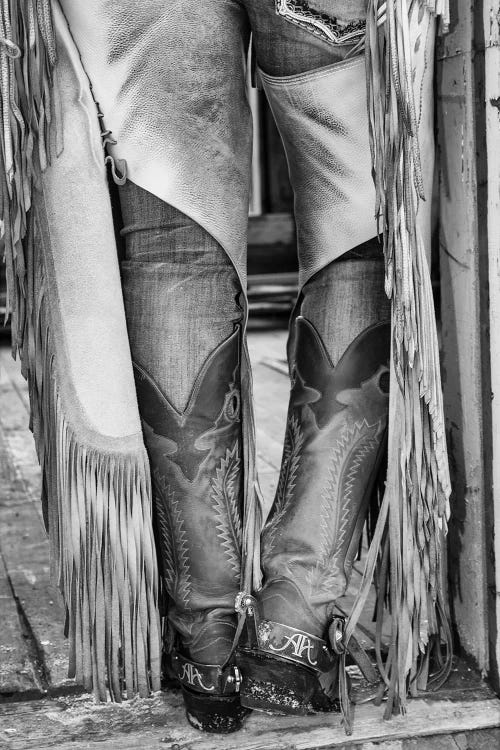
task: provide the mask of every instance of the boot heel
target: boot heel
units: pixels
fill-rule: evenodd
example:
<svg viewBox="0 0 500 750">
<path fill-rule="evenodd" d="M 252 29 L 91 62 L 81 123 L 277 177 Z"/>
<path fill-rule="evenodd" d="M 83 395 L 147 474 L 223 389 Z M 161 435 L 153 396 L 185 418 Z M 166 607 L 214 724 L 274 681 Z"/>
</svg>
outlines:
<svg viewBox="0 0 500 750">
<path fill-rule="evenodd" d="M 318 685 L 317 676 L 313 671 L 282 659 L 253 651 L 239 650 L 236 655 L 238 667 L 244 676 L 240 692 L 241 704 L 247 708 L 281 714 L 304 715 L 315 713 L 314 700 Z"/>
<path fill-rule="evenodd" d="M 243 721 L 250 712 L 248 708 L 241 705 L 239 696 L 212 696 L 193 691 L 182 684 L 182 689 L 187 719 L 191 726 L 205 732 L 227 734 L 237 731 L 242 728 Z"/>
</svg>

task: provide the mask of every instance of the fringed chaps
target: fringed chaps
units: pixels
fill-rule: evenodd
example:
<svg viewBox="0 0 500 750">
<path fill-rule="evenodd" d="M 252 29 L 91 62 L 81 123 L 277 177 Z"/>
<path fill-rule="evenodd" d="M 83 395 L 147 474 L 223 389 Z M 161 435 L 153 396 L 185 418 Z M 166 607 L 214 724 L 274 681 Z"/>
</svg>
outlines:
<svg viewBox="0 0 500 750">
<path fill-rule="evenodd" d="M 31 421 L 42 469 L 44 514 L 50 536 L 53 574 L 66 605 L 70 652 L 70 675 L 104 701 L 107 686 L 114 700 L 159 689 L 160 645 L 157 599 L 157 573 L 151 522 L 151 501 L 149 469 L 141 435 L 136 404 L 120 286 L 112 229 L 102 226 L 102 246 L 97 248 L 107 259 L 108 268 L 100 281 L 95 273 L 79 279 L 90 319 L 108 314 L 121 351 L 114 365 L 117 382 L 109 384 L 123 395 L 123 402 L 110 407 L 100 425 L 95 422 L 98 409 L 91 410 L 67 343 L 84 328 L 85 314 L 65 328 L 64 311 L 77 315 L 68 295 L 80 262 L 86 262 L 84 246 L 69 247 L 66 260 L 53 232 L 53 208 L 47 207 L 47 191 L 57 184 L 67 201 L 59 201 L 69 228 L 77 223 L 81 207 L 65 181 L 75 170 L 82 139 L 88 149 L 87 162 L 77 165 L 83 175 L 80 190 L 107 196 L 104 162 L 95 104 L 58 5 L 47 0 L 4 0 L 0 9 L 1 124 L 1 201 L 14 355 L 20 354 L 24 376 L 28 379 L 32 414 Z M 85 360 L 95 364 L 95 391 L 99 394 L 102 356 L 88 335 Z M 73 138 L 71 127 L 82 120 L 90 123 L 81 139 Z M 74 91 L 60 111 L 56 97 L 60 88 Z M 123 407 L 126 413 L 113 425 L 113 414 Z M 110 308 L 101 287 L 109 284 Z M 52 11 L 57 29 L 58 65 Z M 52 85 L 57 74 L 58 86 Z"/>
<path fill-rule="evenodd" d="M 71 673 L 102 700 L 106 695 L 106 679 L 114 699 L 159 687 L 159 639 L 156 560 L 153 547 L 149 474 L 139 429 L 110 439 L 91 430 L 65 383 L 68 372 L 60 335 L 57 263 L 50 251 L 50 223 L 43 208 L 44 184 L 63 149 L 64 121 L 57 99 L 58 86 L 52 86 L 56 60 L 56 45 L 51 8 L 61 23 L 58 42 L 67 52 L 72 43 L 57 5 L 49 0 L 3 0 L 0 11 L 1 175 L 0 197 L 7 266 L 8 304 L 12 312 L 13 354 L 19 353 L 30 390 L 33 428 L 44 478 L 44 494 L 56 579 L 67 607 L 71 652 Z M 366 47 L 370 133 L 377 200 L 376 211 L 384 238 L 387 292 L 392 300 L 392 352 L 389 424 L 389 474 L 360 592 L 347 625 L 345 641 L 352 635 L 377 568 L 380 618 L 387 601 L 392 623 L 391 645 L 385 662 L 379 657 L 381 672 L 388 691 L 386 718 L 397 708 L 404 712 L 408 691 L 414 692 L 426 683 L 430 643 L 447 635 L 441 581 L 441 542 L 449 512 L 450 485 L 446 449 L 437 339 L 431 285 L 418 213 L 424 196 L 419 145 L 418 91 L 413 80 L 413 58 L 423 40 L 413 38 L 414 25 L 429 15 L 440 15 L 443 28 L 448 22 L 447 0 L 369 0 Z M 248 408 L 243 417 L 247 432 L 245 436 L 246 507 L 243 548 L 243 591 L 259 587 L 260 502 L 254 471 L 253 422 Z M 105 185 L 100 135 L 93 132 L 97 115 L 83 71 L 77 72 L 75 57 L 69 54 L 81 106 L 99 149 L 89 157 L 97 172 L 99 190 Z M 252 391 L 246 349 L 243 362 L 243 388 Z M 135 411 L 129 420 L 140 425 Z"/>
<path fill-rule="evenodd" d="M 379 668 L 387 690 L 386 719 L 396 710 L 405 711 L 408 691 L 413 694 L 427 686 L 429 655 L 433 642 L 451 641 L 442 588 L 441 548 L 449 514 L 450 487 L 434 305 L 430 277 L 419 212 L 425 197 L 419 143 L 424 71 L 419 71 L 416 60 L 424 54 L 426 33 L 433 33 L 432 15 L 440 15 L 444 28 L 448 21 L 447 2 L 389 0 L 382 15 L 379 0 L 369 0 L 366 39 L 366 55 L 370 135 L 377 200 L 376 213 L 383 234 L 386 266 L 386 291 L 392 302 L 392 349 L 389 418 L 388 472 L 385 490 L 367 560 L 363 582 L 345 631 L 346 642 L 352 636 L 377 569 L 378 575 L 378 597 L 377 618 L 380 625 L 387 604 L 391 622 L 390 647 L 385 659 L 378 653 Z M 449 653 L 443 668 L 433 681 L 434 686 L 446 678 L 450 667 Z"/>
</svg>

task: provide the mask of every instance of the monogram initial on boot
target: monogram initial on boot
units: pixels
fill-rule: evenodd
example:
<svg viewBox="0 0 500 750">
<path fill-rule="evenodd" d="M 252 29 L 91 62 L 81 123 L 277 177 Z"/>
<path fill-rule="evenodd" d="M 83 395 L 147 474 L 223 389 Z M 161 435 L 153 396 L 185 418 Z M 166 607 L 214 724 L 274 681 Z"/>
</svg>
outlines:
<svg viewBox="0 0 500 750">
<path fill-rule="evenodd" d="M 214 732 L 229 732 L 238 729 L 247 711 L 241 707 L 239 699 L 239 674 L 234 662 L 225 667 L 235 636 L 234 598 L 239 586 L 242 524 L 242 454 L 240 391 L 240 360 L 241 332 L 240 327 L 210 355 L 198 376 L 186 408 L 181 412 L 175 409 L 148 374 L 135 364 L 136 384 L 146 446 L 150 457 L 154 500 L 154 522 L 164 587 L 168 595 L 168 627 L 174 647 L 171 656 L 172 667 L 182 686 L 188 719 L 195 727 Z"/>
<path fill-rule="evenodd" d="M 292 369 L 292 384 L 282 465 L 275 501 L 262 535 L 262 562 L 264 586 L 247 605 L 247 634 L 240 642 L 238 663 L 243 675 L 241 700 L 245 706 L 287 713 L 302 714 L 329 707 L 319 685 L 319 675 L 335 671 L 338 658 L 327 643 L 328 629 L 335 618 L 334 603 L 345 593 L 358 549 L 370 495 L 383 458 L 388 414 L 388 371 L 390 328 L 389 324 L 378 324 L 365 329 L 350 345 L 334 368 L 319 335 L 308 319 L 296 319 L 295 360 Z"/>
</svg>

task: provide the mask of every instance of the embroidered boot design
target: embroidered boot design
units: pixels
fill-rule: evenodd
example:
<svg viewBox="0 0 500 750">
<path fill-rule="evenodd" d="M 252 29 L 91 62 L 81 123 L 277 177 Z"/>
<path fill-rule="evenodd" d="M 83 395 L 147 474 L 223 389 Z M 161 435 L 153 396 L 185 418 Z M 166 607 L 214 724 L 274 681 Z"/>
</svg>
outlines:
<svg viewBox="0 0 500 750">
<path fill-rule="evenodd" d="M 274 547 L 276 534 L 279 530 L 281 519 L 285 516 L 293 498 L 296 480 L 300 465 L 301 452 L 304 440 L 298 419 L 293 415 L 288 421 L 286 430 L 283 456 L 275 501 L 270 516 L 263 532 L 263 546 L 269 556 Z"/>
<path fill-rule="evenodd" d="M 223 551 L 234 574 L 235 581 L 239 583 L 240 573 L 240 555 L 242 540 L 242 525 L 239 489 L 239 485 L 241 470 L 241 462 L 238 442 L 231 449 L 227 449 L 226 454 L 221 460 L 212 483 L 212 491 L 211 495 L 217 520 L 216 528 L 220 539 Z"/>
<path fill-rule="evenodd" d="M 349 364 L 349 350 L 336 368 L 332 367 L 319 337 L 309 322 L 299 318 L 296 362 L 294 368 L 282 472 L 284 491 L 279 485 L 275 505 L 262 536 L 263 567 L 267 580 L 284 575 L 299 584 L 307 601 L 319 605 L 327 605 L 344 593 L 363 522 L 370 489 L 375 477 L 383 447 L 388 410 L 387 364 L 373 361 L 373 372 L 365 371 L 366 379 L 361 381 Z M 388 338 L 387 326 L 377 326 L 356 345 L 362 350 L 369 338 Z M 291 454 L 294 460 L 293 473 L 288 471 Z M 301 436 L 298 444 L 290 436 Z M 278 528 L 280 544 L 276 546 Z"/>
<path fill-rule="evenodd" d="M 162 575 L 165 587 L 174 601 L 181 601 L 186 610 L 190 610 L 191 578 L 189 570 L 187 537 L 184 523 L 178 501 L 166 482 L 165 478 L 160 472 L 157 467 L 153 467 L 152 474 L 154 506 L 157 535 L 162 553 L 160 560 Z"/>
<path fill-rule="evenodd" d="M 234 663 L 222 669 L 230 653 L 235 633 L 234 600 L 239 587 L 242 528 L 242 449 L 240 375 L 240 327 L 210 355 L 198 376 L 186 408 L 181 412 L 175 409 L 144 369 L 135 364 L 136 385 L 145 441 L 150 460 L 154 492 L 154 522 L 163 581 L 168 598 L 168 631 L 174 634 L 174 649 L 171 655 L 172 667 L 183 687 L 189 721 L 209 731 L 231 731 L 239 727 L 243 713 L 237 696 L 239 685 Z"/>
<path fill-rule="evenodd" d="M 388 369 L 390 325 L 379 324 L 366 329 L 351 344 L 337 365 L 333 367 L 318 333 L 308 321 L 300 317 L 296 320 L 295 359 L 292 368 L 292 385 L 281 476 L 274 506 L 262 535 L 262 561 L 264 587 L 250 604 L 252 615 L 249 621 L 247 606 L 247 645 L 240 650 L 238 658 L 244 676 L 242 699 L 245 705 L 300 714 L 312 711 L 317 703 L 317 674 L 329 672 L 334 668 L 336 658 L 327 646 L 328 629 L 334 619 L 334 602 L 345 593 L 358 547 L 370 497 L 384 454 L 388 412 Z M 270 666 L 269 657 L 286 659 L 286 666 Z"/>
</svg>

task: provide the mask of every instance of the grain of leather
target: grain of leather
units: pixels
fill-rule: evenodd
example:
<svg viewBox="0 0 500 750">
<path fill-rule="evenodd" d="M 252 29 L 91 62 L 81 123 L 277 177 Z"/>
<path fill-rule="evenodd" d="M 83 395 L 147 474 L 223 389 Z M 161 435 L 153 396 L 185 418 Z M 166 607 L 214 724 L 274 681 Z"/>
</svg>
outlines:
<svg viewBox="0 0 500 750">
<path fill-rule="evenodd" d="M 54 17 L 58 35 L 58 52 L 57 83 L 63 108 L 62 112 L 64 149 L 43 174 L 34 201 L 40 228 L 46 238 L 46 273 L 51 292 L 52 324 L 57 330 L 55 339 L 65 376 L 61 387 L 72 393 L 66 400 L 81 423 L 94 432 L 94 442 L 99 434 L 121 439 L 128 434 L 140 441 L 140 425 L 135 394 L 109 195 L 98 122 L 94 115 L 94 104 L 83 69 L 62 14 L 56 11 Z"/>
<path fill-rule="evenodd" d="M 244 53 L 248 38 L 245 12 L 232 0 L 198 0 L 195 4 L 181 0 L 151 0 L 144 4 L 131 0 L 87 0 L 62 0 L 62 6 L 108 128 L 117 142 L 110 150 L 114 157 L 127 160 L 127 175 L 132 181 L 190 216 L 214 236 L 229 254 L 243 282 L 246 277 L 246 240 L 251 154 L 251 122 L 245 87 Z"/>
<path fill-rule="evenodd" d="M 245 88 L 244 56 L 248 37 L 248 20 L 243 8 L 233 0 L 166 3 L 154 0 L 145 6 L 132 0 L 89 0 L 85 5 L 75 0 L 62 0 L 62 5 L 108 129 L 117 143 L 109 148 L 114 157 L 126 160 L 128 178 L 195 219 L 222 245 L 232 259 L 244 287 L 246 276 L 246 235 L 251 153 L 251 123 Z M 365 75 L 362 57 L 285 80 L 261 75 L 288 152 L 292 181 L 297 194 L 297 211 L 302 252 L 301 284 L 322 266 L 376 234 L 366 111 Z"/>
<path fill-rule="evenodd" d="M 273 77 L 261 72 L 264 87 L 285 146 L 291 180 L 295 196 L 295 216 L 299 256 L 300 282 L 302 286 L 321 268 L 348 250 L 374 237 L 377 233 L 374 215 L 375 194 L 371 173 L 371 162 L 366 105 L 364 58 L 358 57 L 313 71 L 288 77 Z"/>
</svg>

